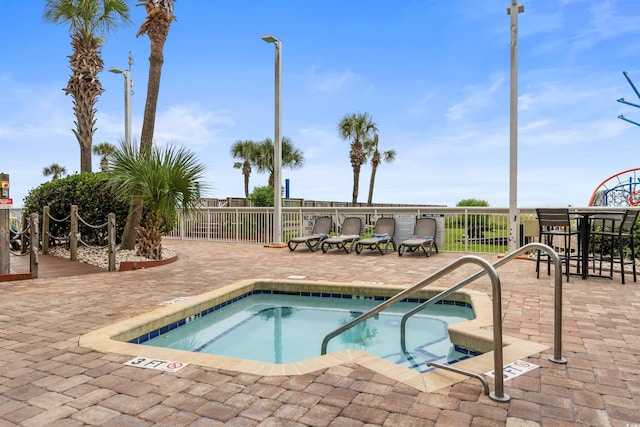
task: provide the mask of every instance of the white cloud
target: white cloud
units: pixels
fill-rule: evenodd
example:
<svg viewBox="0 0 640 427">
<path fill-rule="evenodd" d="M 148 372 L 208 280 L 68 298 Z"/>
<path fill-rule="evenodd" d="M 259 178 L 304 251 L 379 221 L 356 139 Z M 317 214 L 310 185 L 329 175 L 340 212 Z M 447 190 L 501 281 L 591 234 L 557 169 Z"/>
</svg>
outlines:
<svg viewBox="0 0 640 427">
<path fill-rule="evenodd" d="M 504 86 L 505 78 L 500 75 L 493 75 L 489 84 L 484 86 L 474 85 L 466 87 L 464 91 L 467 96 L 461 101 L 449 107 L 445 117 L 452 121 L 457 121 L 465 119 L 470 115 L 474 113 L 484 112 L 484 109 L 495 102 L 494 97 L 495 93 Z"/>
<path fill-rule="evenodd" d="M 197 104 L 189 105 L 175 105 L 159 113 L 156 118 L 156 126 L 154 132 L 154 140 L 160 143 L 166 143 L 186 145 L 197 151 L 202 149 L 214 142 L 221 131 L 233 127 L 235 123 L 231 112 L 226 111 L 216 112 L 207 110 Z"/>
<path fill-rule="evenodd" d="M 293 141 L 294 146 L 303 150 L 305 158 L 305 168 L 310 164 L 317 162 L 326 162 L 331 159 L 326 157 L 328 152 L 335 152 L 339 145 L 338 143 L 342 143 L 346 145 L 347 143 L 340 140 L 337 135 L 337 131 L 320 127 L 307 127 L 305 128 L 297 129 L 295 133 L 296 135 Z"/>
<path fill-rule="evenodd" d="M 61 137 L 68 136 L 74 140 L 76 139 L 70 130 L 75 127 L 71 98 L 66 96 L 59 88 L 48 86 L 32 86 L 28 87 L 5 76 L 2 80 L 3 88 L 3 95 L 0 99 L 0 104 L 3 114 L 0 124 L 0 140 L 6 140 L 13 143 L 28 141 L 39 141 L 50 139 L 55 136 Z"/>
<path fill-rule="evenodd" d="M 364 81 L 361 76 L 348 69 L 343 71 L 323 72 L 318 71 L 318 67 L 312 67 L 307 73 L 307 77 L 311 90 L 321 92 L 335 92 L 343 90 L 348 87 L 356 84 L 360 84 Z"/>
</svg>

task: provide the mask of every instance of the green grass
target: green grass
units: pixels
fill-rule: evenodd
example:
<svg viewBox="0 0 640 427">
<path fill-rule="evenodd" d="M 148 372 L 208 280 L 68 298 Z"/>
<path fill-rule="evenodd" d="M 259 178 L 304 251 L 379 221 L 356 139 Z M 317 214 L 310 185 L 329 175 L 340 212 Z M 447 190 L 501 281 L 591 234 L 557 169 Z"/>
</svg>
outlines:
<svg viewBox="0 0 640 427">
<path fill-rule="evenodd" d="M 445 231 L 445 244 L 443 250 L 448 251 L 463 252 L 465 249 L 465 245 L 463 236 L 467 231 L 463 228 L 447 228 Z M 509 246 L 505 245 L 479 244 L 471 243 L 466 247 L 469 252 L 490 253 L 502 253 L 506 251 Z M 508 230 L 504 229 L 494 229 L 491 231 L 486 231 L 483 233 L 485 238 L 498 237 L 508 237 Z"/>
</svg>

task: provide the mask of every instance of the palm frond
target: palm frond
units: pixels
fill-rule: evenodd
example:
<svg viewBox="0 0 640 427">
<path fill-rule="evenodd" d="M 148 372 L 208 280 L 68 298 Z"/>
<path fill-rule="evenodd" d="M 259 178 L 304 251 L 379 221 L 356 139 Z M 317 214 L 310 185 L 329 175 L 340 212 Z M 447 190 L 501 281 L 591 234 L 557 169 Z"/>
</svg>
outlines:
<svg viewBox="0 0 640 427">
<path fill-rule="evenodd" d="M 119 198 L 127 199 L 133 197 L 139 197 L 149 210 L 159 214 L 169 222 L 174 221 L 176 209 L 181 208 L 187 215 L 197 206 L 200 192 L 206 188 L 204 182 L 205 166 L 197 160 L 196 155 L 185 147 L 177 148 L 172 146 L 160 147 L 154 145 L 148 155 L 140 152 L 138 145 L 135 141 L 132 145 L 123 143 L 108 157 L 111 165 L 109 182 Z"/>
</svg>

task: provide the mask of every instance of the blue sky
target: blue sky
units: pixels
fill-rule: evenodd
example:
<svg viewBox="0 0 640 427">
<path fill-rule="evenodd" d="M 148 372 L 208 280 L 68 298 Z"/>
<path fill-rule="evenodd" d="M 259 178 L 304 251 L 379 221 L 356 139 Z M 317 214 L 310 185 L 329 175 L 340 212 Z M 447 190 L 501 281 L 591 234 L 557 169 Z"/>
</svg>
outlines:
<svg viewBox="0 0 640 427">
<path fill-rule="evenodd" d="M 154 143 L 182 145 L 192 148 L 207 167 L 208 197 L 243 197 L 243 177 L 229 153 L 236 140 L 273 138 L 274 47 L 260 38 L 270 32 L 283 42 L 283 132 L 306 157 L 302 169 L 282 171 L 290 181 L 290 196 L 309 199 L 350 201 L 353 181 L 348 142 L 340 139 L 336 127 L 346 113 L 368 112 L 379 127 L 380 149 L 396 149 L 397 160 L 378 168 L 373 202 L 455 205 L 460 199 L 479 198 L 498 208 L 509 204 L 509 109 L 510 19 L 506 12 L 510 0 L 404 1 L 285 0 L 176 1 L 175 16 L 165 48 Z M 519 15 L 519 117 L 518 206 L 585 206 L 597 185 L 612 174 L 639 166 L 640 128 L 616 118 L 621 114 L 640 123 L 640 109 L 616 102 L 619 97 L 640 103 L 621 72 L 625 71 L 640 86 L 640 0 L 520 0 L 526 11 Z M 49 24 L 42 19 L 43 1 L 0 1 L 3 24 L 0 28 L 0 171 L 11 175 L 11 195 L 17 208 L 29 190 L 48 180 L 41 169 L 57 162 L 71 174 L 79 170 L 79 146 L 73 134 L 72 99 L 63 92 L 69 76 L 68 57 L 71 53 L 68 27 Z M 139 139 L 145 102 L 149 49 L 148 37 L 134 37 L 144 18 L 144 9 L 130 2 L 132 25 L 108 35 L 102 52 L 106 70 L 99 76 L 105 90 L 99 100 L 94 144 L 106 141 L 116 144 L 124 137 L 123 77 L 106 71 L 109 67 L 126 68 L 129 50 L 134 57 L 132 111 L 133 137 Z M 366 203 L 370 171 L 367 165 L 361 172 L 359 201 Z M 268 175 L 252 173 L 250 187 L 266 185 Z M 99 170 L 99 159 L 94 155 L 93 168 Z"/>
</svg>

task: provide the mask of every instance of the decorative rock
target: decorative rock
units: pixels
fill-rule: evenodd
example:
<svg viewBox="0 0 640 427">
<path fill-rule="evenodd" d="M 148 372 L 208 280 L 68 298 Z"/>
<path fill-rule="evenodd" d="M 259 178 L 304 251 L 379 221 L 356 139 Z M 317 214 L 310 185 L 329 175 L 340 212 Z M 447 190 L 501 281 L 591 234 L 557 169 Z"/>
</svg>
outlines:
<svg viewBox="0 0 640 427">
<path fill-rule="evenodd" d="M 82 246 L 78 246 L 78 261 L 97 266 L 104 269 L 108 269 L 108 253 L 107 248 L 97 248 Z M 116 270 L 119 270 L 121 261 L 150 261 L 150 259 L 142 256 L 137 256 L 135 250 L 116 250 Z M 70 259 L 70 253 L 67 248 L 60 246 L 56 246 L 49 249 L 49 255 Z M 162 247 L 162 259 L 172 258 L 177 254 L 173 251 Z"/>
</svg>

